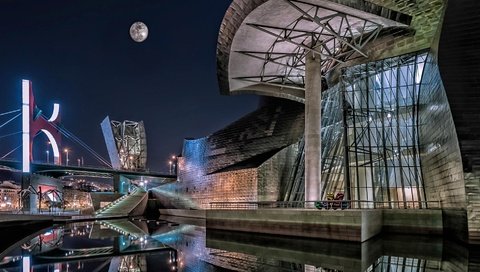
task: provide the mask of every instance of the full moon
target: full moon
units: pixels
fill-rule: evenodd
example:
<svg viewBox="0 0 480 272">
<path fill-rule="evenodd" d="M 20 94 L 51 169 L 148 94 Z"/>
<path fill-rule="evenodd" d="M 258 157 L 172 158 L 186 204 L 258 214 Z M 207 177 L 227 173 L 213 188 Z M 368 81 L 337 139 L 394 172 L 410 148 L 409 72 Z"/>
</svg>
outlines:
<svg viewBox="0 0 480 272">
<path fill-rule="evenodd" d="M 147 39 L 148 35 L 148 29 L 146 25 L 142 22 L 136 22 L 132 24 L 130 28 L 130 35 L 132 39 L 136 42 L 142 42 Z"/>
</svg>

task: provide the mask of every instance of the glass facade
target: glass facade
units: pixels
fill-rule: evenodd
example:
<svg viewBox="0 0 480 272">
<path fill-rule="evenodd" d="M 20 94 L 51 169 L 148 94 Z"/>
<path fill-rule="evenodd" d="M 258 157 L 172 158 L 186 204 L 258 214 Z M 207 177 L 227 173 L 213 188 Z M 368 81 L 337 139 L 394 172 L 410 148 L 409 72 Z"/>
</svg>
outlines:
<svg viewBox="0 0 480 272">
<path fill-rule="evenodd" d="M 420 164 L 418 121 L 419 117 L 419 93 L 427 52 L 419 52 L 345 68 L 339 83 L 324 94 L 322 122 L 322 197 L 344 191 L 347 199 L 359 201 L 352 202 L 352 207 L 371 208 L 424 208 L 425 195 Z"/>
<path fill-rule="evenodd" d="M 321 132 L 322 142 L 322 185 L 322 195 L 324 196 L 329 193 L 344 191 L 344 181 L 345 177 L 344 172 L 344 149 L 345 151 L 344 115 L 342 110 L 343 98 L 341 89 L 338 85 L 322 94 L 322 128 Z"/>
</svg>

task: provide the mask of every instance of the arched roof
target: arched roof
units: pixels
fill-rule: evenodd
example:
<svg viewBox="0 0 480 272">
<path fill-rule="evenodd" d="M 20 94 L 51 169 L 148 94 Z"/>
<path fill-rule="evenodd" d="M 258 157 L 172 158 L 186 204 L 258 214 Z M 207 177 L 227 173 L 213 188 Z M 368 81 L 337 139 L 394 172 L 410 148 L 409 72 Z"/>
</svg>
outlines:
<svg viewBox="0 0 480 272">
<path fill-rule="evenodd" d="M 234 0 L 226 13 L 220 28 L 217 47 L 217 59 L 218 77 L 221 93 L 226 95 L 245 93 L 251 93 L 286 98 L 297 101 L 303 101 L 304 93 L 303 87 L 304 65 L 303 58 L 307 52 L 314 51 L 322 57 L 324 73 L 348 63 L 388 57 L 431 47 L 434 38 L 438 31 L 445 5 L 445 0 L 418 0 L 414 2 L 407 0 L 377 0 L 361 1 L 339 0 Z"/>
</svg>

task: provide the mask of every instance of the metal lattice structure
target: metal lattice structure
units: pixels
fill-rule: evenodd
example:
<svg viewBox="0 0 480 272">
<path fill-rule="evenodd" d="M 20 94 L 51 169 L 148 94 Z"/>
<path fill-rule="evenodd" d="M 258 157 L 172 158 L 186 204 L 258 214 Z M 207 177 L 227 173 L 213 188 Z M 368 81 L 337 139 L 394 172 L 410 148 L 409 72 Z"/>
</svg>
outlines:
<svg viewBox="0 0 480 272">
<path fill-rule="evenodd" d="M 262 82 L 263 84 L 276 86 L 287 85 L 292 88 L 298 88 L 303 89 L 305 85 L 305 57 L 308 52 L 312 51 L 321 56 L 322 60 L 322 68 L 325 72 L 340 64 L 350 60 L 355 57 L 368 57 L 361 49 L 369 42 L 374 40 L 379 34 L 383 28 L 382 24 L 342 12 L 326 7 L 322 7 L 301 1 L 290 0 L 285 1 L 299 13 L 299 17 L 285 27 L 272 26 L 252 23 L 246 25 L 277 38 L 266 52 L 250 51 L 237 51 L 237 52 L 253 58 L 261 59 L 264 63 L 259 76 L 235 77 L 238 79 L 253 82 Z M 277 69 L 281 66 L 285 69 Z M 273 70 L 280 72 L 275 74 Z"/>
<path fill-rule="evenodd" d="M 136 170 L 146 170 L 147 154 L 147 146 L 145 129 L 142 121 L 138 122 L 132 121 L 124 121 L 122 122 L 111 120 L 107 116 L 101 124 L 113 169 Z"/>
<path fill-rule="evenodd" d="M 425 61 L 427 57 L 427 53 L 417 53 L 375 62 L 368 65 L 361 65 L 347 69 L 344 74 L 345 98 L 352 111 L 348 113 L 348 135 L 350 170 L 351 192 L 355 199 L 361 199 L 385 202 L 390 208 L 394 206 L 403 208 L 407 205 L 412 205 L 410 201 L 421 201 L 425 199 L 420 163 L 418 122 L 419 92 Z"/>
<path fill-rule="evenodd" d="M 304 101 L 306 55 L 312 53 L 321 58 L 322 75 L 354 61 L 360 62 L 369 58 L 367 47 L 377 39 L 394 31 L 407 31 L 411 28 L 401 20 L 397 20 L 388 16 L 378 15 L 328 1 L 292 0 L 265 1 L 249 14 L 238 27 L 235 36 L 231 41 L 225 41 L 229 45 L 228 52 L 229 67 L 228 71 L 229 89 L 231 93 L 254 93 L 286 98 L 302 102 Z M 230 32 L 225 32 L 221 42 L 229 37 Z M 224 61 L 223 54 L 219 61 Z"/>
<path fill-rule="evenodd" d="M 420 162 L 419 129 L 419 95 L 424 67 L 427 57 L 427 52 L 420 52 L 346 68 L 342 72 L 341 82 L 322 94 L 322 178 L 324 182 L 322 188 L 322 197 L 325 198 L 328 193 L 345 192 L 347 198 L 352 200 L 369 201 L 352 204 L 364 208 L 425 208 L 425 191 Z M 293 201 L 303 200 L 304 177 L 302 173 L 304 168 L 304 158 L 303 141 L 301 141 L 298 158 L 284 200 Z M 429 150 L 438 147 L 430 145 Z"/>
<path fill-rule="evenodd" d="M 355 66 L 344 69 L 340 83 L 323 94 L 322 135 L 322 178 L 325 182 L 322 191 L 322 196 L 344 190 L 348 199 L 366 201 L 370 202 L 355 204 L 367 208 L 407 208 L 407 206 L 423 207 L 425 196 L 424 186 L 421 172 L 418 119 L 419 93 L 424 66 L 427 56 L 426 52 L 421 52 Z"/>
</svg>

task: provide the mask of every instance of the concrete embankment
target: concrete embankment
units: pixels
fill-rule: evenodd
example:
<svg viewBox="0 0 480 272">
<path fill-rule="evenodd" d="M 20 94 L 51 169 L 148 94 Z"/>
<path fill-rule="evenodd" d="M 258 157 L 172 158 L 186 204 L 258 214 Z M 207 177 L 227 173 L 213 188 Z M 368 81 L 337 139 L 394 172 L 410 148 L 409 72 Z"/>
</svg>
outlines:
<svg viewBox="0 0 480 272">
<path fill-rule="evenodd" d="M 8 225 L 21 224 L 32 222 L 52 222 L 53 224 L 54 219 L 68 219 L 72 217 L 70 216 L 57 216 L 45 214 L 8 214 L 2 213 L 4 214 L 0 214 L 0 225 L 4 226 Z"/>
<path fill-rule="evenodd" d="M 165 215 L 186 217 L 205 218 L 207 229 L 211 229 L 294 236 L 349 241 L 363 242 L 381 233 L 410 233 L 438 235 L 443 233 L 442 210 L 384 210 L 380 209 L 372 210 L 319 210 L 297 209 L 268 209 L 246 210 L 184 210 L 162 209 L 159 214 Z"/>
</svg>

